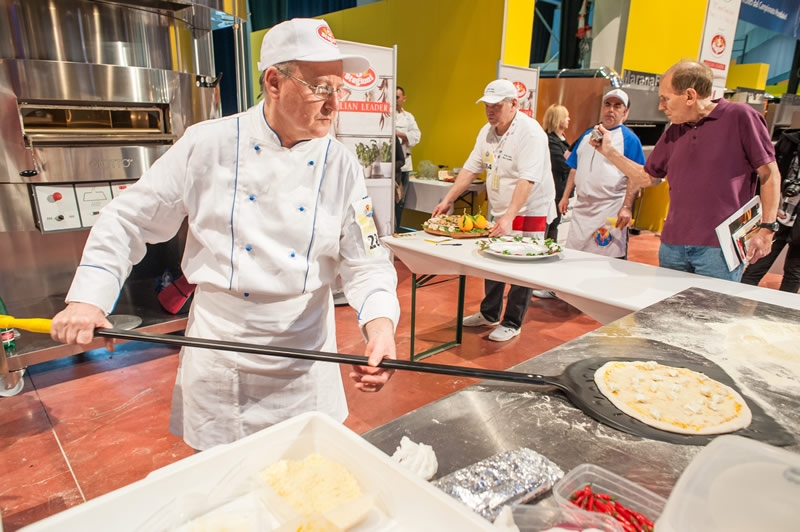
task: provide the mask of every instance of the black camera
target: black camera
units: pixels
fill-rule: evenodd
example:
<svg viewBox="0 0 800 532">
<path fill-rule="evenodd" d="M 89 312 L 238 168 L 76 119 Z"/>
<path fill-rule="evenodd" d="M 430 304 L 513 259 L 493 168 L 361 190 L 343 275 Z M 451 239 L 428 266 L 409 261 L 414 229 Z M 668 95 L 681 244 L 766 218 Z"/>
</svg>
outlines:
<svg viewBox="0 0 800 532">
<path fill-rule="evenodd" d="M 800 194 L 800 154 L 796 154 L 792 159 L 785 174 L 785 176 L 782 181 L 782 194 L 786 197 L 793 197 Z"/>
</svg>

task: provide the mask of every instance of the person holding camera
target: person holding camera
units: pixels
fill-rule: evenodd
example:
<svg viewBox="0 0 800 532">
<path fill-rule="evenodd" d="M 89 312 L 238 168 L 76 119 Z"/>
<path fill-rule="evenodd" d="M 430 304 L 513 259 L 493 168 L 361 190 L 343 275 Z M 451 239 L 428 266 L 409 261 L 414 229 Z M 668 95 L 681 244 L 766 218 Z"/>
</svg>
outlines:
<svg viewBox="0 0 800 532">
<path fill-rule="evenodd" d="M 741 279 L 742 283 L 757 286 L 772 266 L 784 248 L 788 245 L 788 250 L 785 259 L 782 278 L 779 290 L 796 294 L 800 289 L 800 223 L 796 223 L 800 202 L 800 130 L 784 131 L 776 146 L 776 162 L 783 177 L 781 199 L 777 213 L 778 230 L 775 234 L 770 253 L 758 262 L 747 266 Z"/>
<path fill-rule="evenodd" d="M 626 175 L 595 150 L 588 139 L 599 134 L 595 128 L 590 128 L 580 137 L 566 162 L 571 168 L 566 186 L 559 202 L 558 209 L 562 214 L 566 213 L 573 188 L 575 192 L 575 201 L 566 242 L 568 248 L 616 258 L 625 258 L 627 254 L 628 228 L 632 219 L 632 206 L 639 188 L 627 179 Z M 611 144 L 628 158 L 640 164 L 645 162 L 641 141 L 632 130 L 623 125 L 629 110 L 629 97 L 622 89 L 613 89 L 604 95 L 601 122 Z M 616 218 L 616 231 L 610 230 L 608 218 Z"/>
<path fill-rule="evenodd" d="M 762 219 L 759 229 L 751 241 L 746 262 L 753 263 L 770 253 L 773 235 L 779 228 L 776 218 L 780 192 L 780 174 L 775 161 L 775 152 L 764 117 L 747 104 L 712 99 L 713 73 L 707 65 L 692 61 L 681 61 L 668 69 L 661 79 L 659 89 L 659 106 L 671 124 L 662 135 L 644 165 L 627 157 L 615 147 L 605 135 L 599 140 L 591 141 L 592 146 L 638 186 L 646 187 L 658 184 L 667 176 L 669 183 L 669 208 L 661 236 L 659 263 L 661 267 L 739 282 L 744 268 L 742 264 L 730 271 L 714 228 L 754 197 L 757 179 L 761 182 Z M 602 133 L 607 133 L 601 124 L 597 128 Z"/>
</svg>

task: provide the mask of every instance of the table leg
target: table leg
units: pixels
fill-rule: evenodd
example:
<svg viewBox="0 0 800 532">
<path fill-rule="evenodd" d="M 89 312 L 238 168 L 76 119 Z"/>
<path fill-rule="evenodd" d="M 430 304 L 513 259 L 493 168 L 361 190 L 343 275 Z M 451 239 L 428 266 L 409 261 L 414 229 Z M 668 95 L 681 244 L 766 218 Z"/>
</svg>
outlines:
<svg viewBox="0 0 800 532">
<path fill-rule="evenodd" d="M 433 282 L 435 275 L 424 275 L 418 276 L 412 273 L 411 316 L 410 357 L 411 361 L 418 361 L 461 344 L 462 340 L 463 324 L 463 310 L 465 295 L 466 278 L 463 274 L 458 277 L 459 285 L 456 331 L 456 337 L 454 341 L 449 341 L 419 353 L 415 353 L 416 319 L 416 290 L 425 286 L 432 286 L 457 279 L 455 278 L 444 279 Z"/>
</svg>

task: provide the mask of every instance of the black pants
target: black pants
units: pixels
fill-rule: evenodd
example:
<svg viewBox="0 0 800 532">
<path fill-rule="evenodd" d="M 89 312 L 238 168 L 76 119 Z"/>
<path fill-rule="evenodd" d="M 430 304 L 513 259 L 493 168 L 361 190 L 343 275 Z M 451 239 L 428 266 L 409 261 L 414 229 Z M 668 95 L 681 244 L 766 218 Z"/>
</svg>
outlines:
<svg viewBox="0 0 800 532">
<path fill-rule="evenodd" d="M 400 172 L 398 182 L 402 188 L 402 197 L 400 200 L 395 202 L 395 232 L 399 232 L 402 214 L 404 207 L 406 195 L 409 183 L 410 172 L 406 171 Z"/>
<path fill-rule="evenodd" d="M 780 228 L 774 236 L 771 253 L 746 267 L 741 280 L 742 283 L 757 286 L 771 267 L 785 246 L 789 246 L 784 265 L 784 273 L 779 289 L 786 292 L 797 293 L 800 288 L 800 217 L 795 222 L 794 226 L 790 227 L 780 224 Z"/>
<path fill-rule="evenodd" d="M 504 314 L 501 325 L 516 329 L 520 328 L 528 308 L 532 294 L 532 288 L 510 285 Z M 485 280 L 485 296 L 481 303 L 480 311 L 487 320 L 494 322 L 499 320 L 503 306 L 503 300 L 506 284 L 501 282 Z"/>
<path fill-rule="evenodd" d="M 520 329 L 529 305 L 533 289 L 515 285 L 510 285 L 505 310 L 501 322 L 501 326 Z M 506 284 L 501 282 L 494 281 L 486 279 L 485 284 L 485 295 L 480 307 L 480 311 L 487 320 L 494 322 L 499 320 L 503 309 L 503 300 Z M 546 235 L 549 227 L 545 231 Z"/>
<path fill-rule="evenodd" d="M 562 215 L 557 209 L 557 216 L 549 225 L 546 233 L 545 238 L 553 240 L 557 242 L 558 238 L 558 228 L 560 224 Z"/>
</svg>

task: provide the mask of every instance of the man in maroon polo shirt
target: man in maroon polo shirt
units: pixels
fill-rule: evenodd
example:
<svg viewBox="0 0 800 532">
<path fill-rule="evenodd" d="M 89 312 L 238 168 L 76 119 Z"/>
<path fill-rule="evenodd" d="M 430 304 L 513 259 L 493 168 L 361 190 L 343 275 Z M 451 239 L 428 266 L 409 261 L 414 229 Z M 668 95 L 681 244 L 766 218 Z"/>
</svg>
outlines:
<svg viewBox="0 0 800 532">
<path fill-rule="evenodd" d="M 743 263 L 731 272 L 727 266 L 714 229 L 755 195 L 756 179 L 760 179 L 760 191 L 763 215 L 759 230 L 750 242 L 747 262 L 752 263 L 770 252 L 773 235 L 777 228 L 776 216 L 780 192 L 780 175 L 775 160 L 775 153 L 764 118 L 748 105 L 710 99 L 714 74 L 705 64 L 685 61 L 672 66 L 662 77 L 659 89 L 659 107 L 672 123 L 661 137 L 643 166 L 628 159 L 603 138 L 600 142 L 592 141 L 596 149 L 633 181 L 644 187 L 660 183 L 662 178 L 668 177 L 670 203 L 661 238 L 659 253 L 659 266 L 739 282 L 744 268 Z"/>
</svg>

